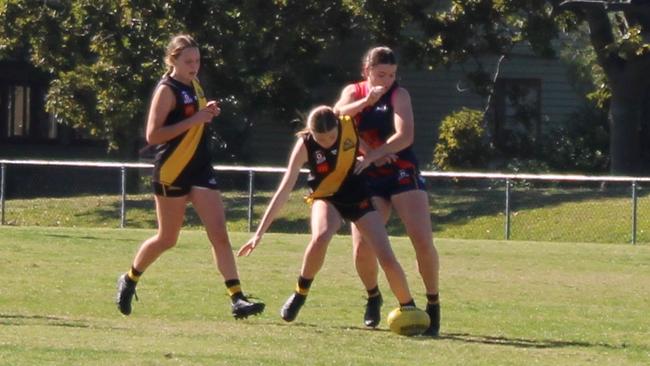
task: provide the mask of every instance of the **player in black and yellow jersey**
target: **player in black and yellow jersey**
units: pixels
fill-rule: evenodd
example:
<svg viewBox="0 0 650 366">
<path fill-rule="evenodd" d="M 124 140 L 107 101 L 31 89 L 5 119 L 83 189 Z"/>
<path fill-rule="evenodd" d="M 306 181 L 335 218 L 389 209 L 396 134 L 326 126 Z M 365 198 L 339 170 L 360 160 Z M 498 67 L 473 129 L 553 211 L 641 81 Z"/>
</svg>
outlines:
<svg viewBox="0 0 650 366">
<path fill-rule="evenodd" d="M 234 257 L 226 228 L 224 208 L 207 147 L 205 125 L 221 113 L 216 101 L 207 101 L 196 78 L 200 64 L 200 52 L 197 44 L 189 35 L 176 35 L 167 46 L 165 61 L 169 69 L 156 88 L 153 95 L 147 120 L 146 137 L 148 143 L 155 146 L 157 151 L 153 173 L 153 186 L 159 230 L 156 235 L 146 240 L 139 249 L 128 272 L 119 277 L 116 301 L 119 311 L 128 316 L 132 310 L 131 302 L 140 276 L 161 254 L 176 244 L 183 222 L 187 201 L 191 203 L 205 226 L 212 248 L 212 252 L 217 268 L 223 277 L 232 302 L 232 313 L 235 318 L 243 318 L 263 312 L 264 304 L 249 301 L 242 292 Z"/>
<path fill-rule="evenodd" d="M 409 92 L 396 83 L 397 62 L 393 51 L 386 47 L 376 47 L 369 50 L 364 58 L 362 67 L 363 81 L 345 86 L 335 107 L 336 112 L 349 115 L 354 118 L 361 137 L 369 147 L 369 151 L 376 163 L 367 170 L 367 179 L 373 203 L 385 221 L 389 218 L 391 210 L 395 210 L 403 223 L 415 249 L 418 267 L 426 289 L 427 303 L 426 310 L 432 321 L 426 335 L 437 336 L 440 327 L 439 280 L 439 257 L 433 241 L 429 202 L 424 180 L 420 173 L 417 160 L 412 150 L 412 146 L 415 132 L 413 112 Z M 376 327 L 380 320 L 380 308 L 382 301 L 377 282 L 377 260 L 357 225 L 352 224 L 355 265 L 369 295 L 363 322 L 370 327 Z"/>
<path fill-rule="evenodd" d="M 295 184 L 302 166 L 307 162 L 310 172 L 308 182 L 311 192 L 307 199 L 311 206 L 311 220 L 312 234 L 310 242 L 306 249 L 296 289 L 281 309 L 281 317 L 289 322 L 294 320 L 305 301 L 313 279 L 323 264 L 329 242 L 342 224 L 342 218 L 354 222 L 366 240 L 375 251 L 393 292 L 402 306 L 414 306 L 405 275 L 392 250 L 381 217 L 373 208 L 361 177 L 357 174 L 373 161 L 358 161 L 359 139 L 352 120 L 347 116 L 337 117 L 330 107 L 320 106 L 311 111 L 307 120 L 307 127 L 298 134 L 298 139 L 290 156 L 287 170 L 262 219 L 254 236 L 237 251 L 239 256 L 249 255 L 261 241 L 262 237 L 281 208 L 286 202 Z"/>
</svg>

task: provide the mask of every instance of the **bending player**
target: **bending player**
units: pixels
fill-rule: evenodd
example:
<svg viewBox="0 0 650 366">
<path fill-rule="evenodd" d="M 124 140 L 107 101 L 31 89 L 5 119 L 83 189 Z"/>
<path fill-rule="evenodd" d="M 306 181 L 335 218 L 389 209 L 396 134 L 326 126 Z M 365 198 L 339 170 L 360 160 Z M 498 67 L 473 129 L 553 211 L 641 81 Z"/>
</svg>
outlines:
<svg viewBox="0 0 650 366">
<path fill-rule="evenodd" d="M 295 291 L 284 304 L 281 310 L 281 317 L 289 323 L 296 318 L 307 297 L 312 282 L 323 264 L 329 242 L 342 225 L 342 218 L 354 222 L 360 233 L 372 247 L 387 278 L 390 286 L 401 306 L 416 306 L 410 293 L 405 275 L 392 250 L 381 217 L 374 209 L 366 193 L 363 178 L 357 174 L 373 161 L 362 158 L 357 164 L 359 141 L 352 119 L 347 116 L 338 118 L 330 107 L 320 106 L 311 111 L 307 120 L 307 127 L 298 134 L 298 139 L 290 156 L 287 170 L 262 219 L 254 236 L 238 250 L 238 256 L 247 256 L 259 245 L 263 236 L 282 207 L 286 202 L 295 184 L 302 166 L 307 162 L 310 172 L 308 183 L 312 192 L 307 199 L 311 206 L 311 218 L 312 236 L 304 254 L 302 266 Z"/>
</svg>

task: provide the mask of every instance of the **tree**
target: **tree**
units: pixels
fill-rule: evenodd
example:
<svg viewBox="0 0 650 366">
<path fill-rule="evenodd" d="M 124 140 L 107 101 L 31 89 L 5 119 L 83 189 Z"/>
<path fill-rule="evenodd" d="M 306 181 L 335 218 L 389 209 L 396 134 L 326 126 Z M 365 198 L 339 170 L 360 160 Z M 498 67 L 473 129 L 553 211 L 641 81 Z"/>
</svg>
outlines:
<svg viewBox="0 0 650 366">
<path fill-rule="evenodd" d="M 58 1 L 5 0 L 0 6 L 0 56 L 26 59 L 52 76 L 46 109 L 60 121 L 88 135 L 109 141 L 109 148 L 125 158 L 134 157 L 143 126 L 149 97 L 156 82 L 164 71 L 163 50 L 171 35 L 182 32 L 190 32 L 202 46 L 203 63 L 201 78 L 209 94 L 223 100 L 224 112 L 213 132 L 213 140 L 228 157 L 241 155 L 237 141 L 250 125 L 249 116 L 255 113 L 266 113 L 279 120 L 287 121 L 311 102 L 309 89 L 333 75 L 332 66 L 316 63 L 322 52 L 335 45 L 350 32 L 353 7 L 337 0 L 316 2 L 235 0 L 225 1 L 167 1 L 143 0 L 136 3 L 124 0 L 108 0 L 99 2 L 88 0 Z"/>
<path fill-rule="evenodd" d="M 490 55 L 508 55 L 517 42 L 528 41 L 535 52 L 543 57 L 557 54 L 555 44 L 562 44 L 570 34 L 582 31 L 584 24 L 589 28 L 589 43 L 596 55 L 593 75 L 597 81 L 600 72 L 603 81 L 592 94 L 604 106 L 609 106 L 610 130 L 610 171 L 614 174 L 637 174 L 641 166 L 640 130 L 644 116 L 644 105 L 650 94 L 650 75 L 647 71 L 650 64 L 650 46 L 647 42 L 650 36 L 650 4 L 646 1 L 632 0 L 508 0 L 453 0 L 450 7 L 435 11 L 428 10 L 424 16 L 415 17 L 421 26 L 423 36 L 408 41 L 408 48 L 414 57 L 433 66 Z M 479 68 L 479 72 L 470 76 L 484 95 L 491 93 L 489 74 Z"/>
</svg>

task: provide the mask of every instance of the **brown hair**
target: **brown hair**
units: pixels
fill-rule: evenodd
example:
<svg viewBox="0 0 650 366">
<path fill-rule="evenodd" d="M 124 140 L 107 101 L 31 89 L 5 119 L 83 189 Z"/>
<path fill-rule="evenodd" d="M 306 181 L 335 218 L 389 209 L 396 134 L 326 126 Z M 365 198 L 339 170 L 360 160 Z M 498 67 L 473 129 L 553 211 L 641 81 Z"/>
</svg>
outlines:
<svg viewBox="0 0 650 366">
<path fill-rule="evenodd" d="M 166 49 L 164 61 L 167 66 L 167 70 L 165 75 L 169 75 L 173 70 L 173 62 L 182 52 L 184 50 L 188 48 L 199 48 L 198 44 L 190 35 L 186 34 L 179 34 L 172 37 L 172 38 L 168 44 Z"/>
<path fill-rule="evenodd" d="M 397 63 L 396 57 L 393 51 L 389 47 L 383 46 L 379 46 L 371 49 L 365 54 L 362 62 L 362 76 L 366 78 L 366 69 L 372 67 L 383 64 L 396 65 Z"/>
<path fill-rule="evenodd" d="M 325 133 L 330 131 L 334 128 L 338 126 L 338 118 L 332 108 L 328 106 L 322 105 L 312 109 L 307 118 L 306 127 L 297 133 L 298 136 L 302 136 L 311 133 Z"/>
</svg>

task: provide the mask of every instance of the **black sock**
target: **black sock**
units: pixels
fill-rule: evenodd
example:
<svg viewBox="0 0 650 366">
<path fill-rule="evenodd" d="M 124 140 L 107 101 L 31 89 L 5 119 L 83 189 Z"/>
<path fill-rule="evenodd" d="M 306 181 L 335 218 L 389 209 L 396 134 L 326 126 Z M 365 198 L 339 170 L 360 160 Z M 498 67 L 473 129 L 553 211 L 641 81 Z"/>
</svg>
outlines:
<svg viewBox="0 0 650 366">
<path fill-rule="evenodd" d="M 311 285 L 313 281 L 313 279 L 308 279 L 301 276 L 299 276 L 296 287 L 295 292 L 301 295 L 306 296 L 307 296 L 308 293 Z"/>
<path fill-rule="evenodd" d="M 233 302 L 234 302 L 239 299 L 247 300 L 242 291 L 239 279 L 231 279 L 224 282 L 227 289 L 230 297 Z"/>
<path fill-rule="evenodd" d="M 431 305 L 435 304 L 439 304 L 439 294 L 437 293 L 435 294 L 428 294 L 426 295 L 427 297 L 428 304 L 432 304 Z"/>
<path fill-rule="evenodd" d="M 132 265 L 128 273 L 127 274 L 127 280 L 129 280 L 134 283 L 137 283 L 143 273 L 143 272 L 136 270 Z"/>
<path fill-rule="evenodd" d="M 400 303 L 400 307 L 410 306 L 415 307 L 416 305 L 414 300 L 412 298 L 409 302 L 405 303 Z"/>
<path fill-rule="evenodd" d="M 374 288 L 367 290 L 368 295 L 368 299 L 369 298 L 373 297 L 378 296 L 381 294 L 379 290 L 378 286 L 375 286 Z"/>
</svg>

